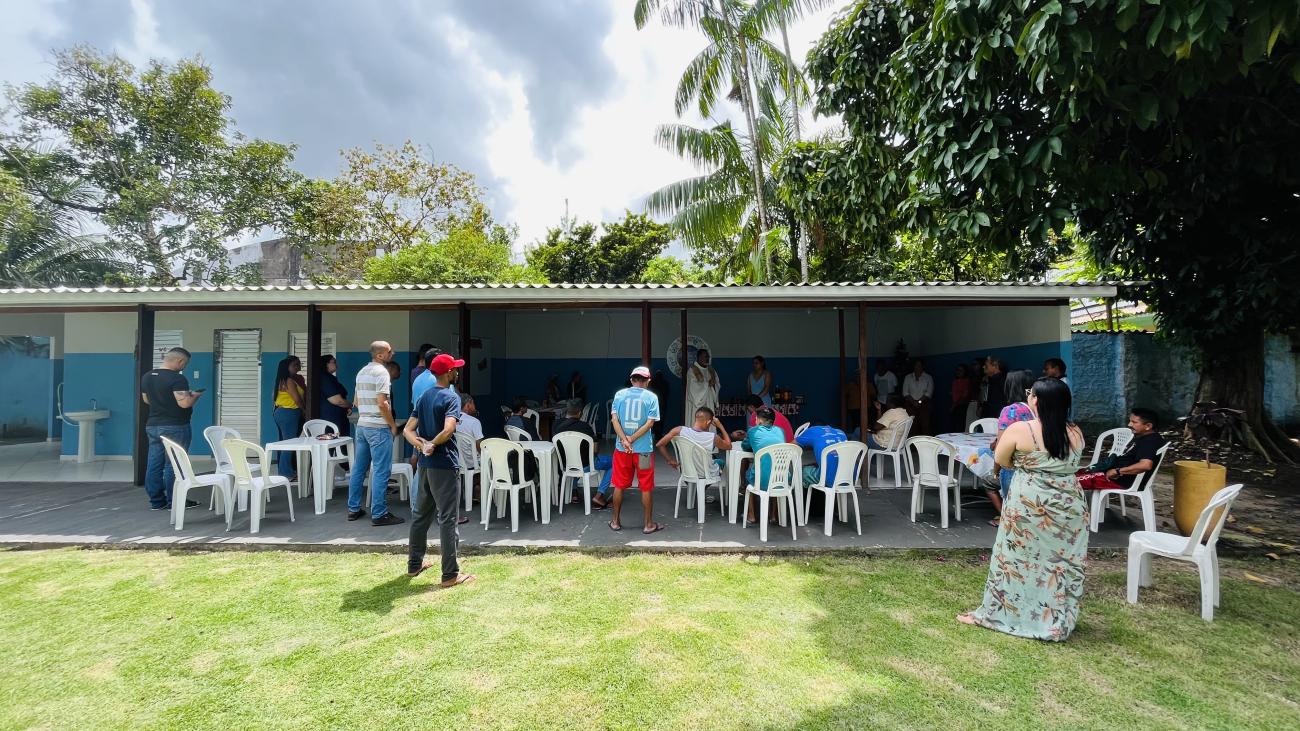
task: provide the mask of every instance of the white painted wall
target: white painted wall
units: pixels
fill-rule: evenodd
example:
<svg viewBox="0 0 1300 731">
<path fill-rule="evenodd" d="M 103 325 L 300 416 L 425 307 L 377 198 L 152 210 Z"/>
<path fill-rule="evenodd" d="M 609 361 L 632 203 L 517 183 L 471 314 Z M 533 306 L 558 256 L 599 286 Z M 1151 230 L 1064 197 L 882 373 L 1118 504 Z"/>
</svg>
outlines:
<svg viewBox="0 0 1300 731">
<path fill-rule="evenodd" d="M 61 358 L 64 351 L 64 315 L 59 313 L 50 313 L 14 314 L 0 314 L 0 336 L 15 336 L 52 337 L 51 358 Z"/>
</svg>

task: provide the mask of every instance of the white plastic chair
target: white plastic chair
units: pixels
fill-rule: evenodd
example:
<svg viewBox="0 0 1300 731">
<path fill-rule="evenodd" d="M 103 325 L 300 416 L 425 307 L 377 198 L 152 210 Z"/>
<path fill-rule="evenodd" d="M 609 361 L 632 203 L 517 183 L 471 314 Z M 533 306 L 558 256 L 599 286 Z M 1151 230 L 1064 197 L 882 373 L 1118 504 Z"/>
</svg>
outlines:
<svg viewBox="0 0 1300 731">
<path fill-rule="evenodd" d="M 183 528 L 187 495 L 189 491 L 206 487 L 211 489 L 213 495 L 222 495 L 220 504 L 224 506 L 228 531 L 230 526 L 231 516 L 233 478 L 230 474 L 218 473 L 203 475 L 196 474 L 188 455 L 178 443 L 166 437 L 160 437 L 175 476 L 172 495 L 171 519 L 176 531 Z M 215 504 L 215 500 L 210 501 L 210 505 Z"/>
<path fill-rule="evenodd" d="M 1203 510 L 1189 537 L 1153 531 L 1135 531 L 1130 535 L 1128 553 L 1127 578 L 1127 602 L 1137 604 L 1139 587 L 1151 587 L 1151 558 L 1159 556 L 1192 563 L 1197 566 L 1201 584 L 1201 617 L 1207 621 L 1212 621 L 1215 607 L 1220 604 L 1220 571 L 1217 553 L 1217 541 L 1224 525 L 1231 505 L 1243 486 L 1237 483 L 1219 490 Z"/>
<path fill-rule="evenodd" d="M 538 503 L 536 486 L 533 481 L 524 479 L 525 450 L 518 443 L 496 438 L 482 440 L 480 456 L 480 466 L 482 470 L 481 487 L 481 499 L 483 529 L 488 530 L 492 511 L 489 506 L 499 493 L 509 496 L 513 532 L 518 532 L 519 516 L 519 495 L 526 490 L 532 497 L 534 519 L 538 520 Z M 518 482 L 512 480 L 510 465 L 512 457 L 515 465 Z"/>
<path fill-rule="evenodd" d="M 725 493 L 723 475 L 714 462 L 711 451 L 705 449 L 698 444 L 684 437 L 678 436 L 670 440 L 681 468 L 674 500 L 674 518 L 679 516 L 680 499 L 683 486 L 687 487 L 687 510 L 695 505 L 697 509 L 697 522 L 703 524 L 705 519 L 706 499 L 707 487 L 716 485 L 719 492 L 719 502 L 725 514 Z"/>
<path fill-rule="evenodd" d="M 351 463 L 351 456 L 346 444 L 330 448 L 327 466 L 328 483 L 325 487 L 327 498 L 332 499 L 333 495 L 336 471 L 341 468 L 346 472 L 350 471 Z M 321 419 L 314 419 L 306 422 L 301 431 L 301 436 L 314 438 L 327 433 L 339 434 L 338 427 L 332 422 Z M 299 497 L 307 497 L 305 481 L 300 480 L 300 492 Z"/>
<path fill-rule="evenodd" d="M 559 510 L 561 514 L 571 495 L 571 488 L 567 488 L 569 479 L 581 480 L 583 486 L 585 514 L 590 515 L 592 484 L 598 474 L 594 467 L 596 452 L 594 440 L 584 433 L 573 431 L 566 431 L 552 436 L 552 441 L 556 446 L 556 456 L 558 460 L 559 478 Z M 588 455 L 588 463 L 594 466 L 584 470 L 582 457 L 584 453 Z"/>
<path fill-rule="evenodd" d="M 1157 451 L 1158 458 L 1152 470 L 1136 475 L 1132 486 L 1127 489 L 1103 489 L 1087 491 L 1091 493 L 1091 531 L 1095 532 L 1099 530 L 1100 523 L 1104 521 L 1104 512 L 1109 506 L 1111 496 L 1118 496 L 1123 510 L 1125 497 L 1133 496 L 1137 498 L 1141 507 L 1143 518 L 1143 528 L 1147 531 L 1155 531 L 1158 527 L 1155 514 L 1153 482 L 1162 465 L 1165 456 L 1171 444 L 1167 443 Z"/>
<path fill-rule="evenodd" d="M 241 492 L 249 492 L 250 532 L 255 534 L 260 531 L 260 522 L 266 510 L 266 497 L 275 487 L 283 487 L 287 498 L 291 523 L 294 519 L 292 490 L 288 478 L 280 475 L 270 475 L 268 468 L 269 464 L 266 451 L 258 445 L 241 439 L 227 439 L 221 444 L 231 460 L 234 476 L 233 492 L 237 494 Z M 250 452 L 256 456 L 256 464 L 260 466 L 260 476 L 253 473 L 248 457 Z"/>
<path fill-rule="evenodd" d="M 1119 427 L 1102 432 L 1097 439 L 1091 459 L 1087 466 L 1096 465 L 1104 454 L 1116 456 L 1122 454 L 1134 436 L 1132 430 L 1126 427 Z M 1113 440 L 1109 450 L 1104 450 L 1104 445 L 1108 439 Z"/>
<path fill-rule="evenodd" d="M 916 522 L 917 514 L 924 511 L 924 488 L 937 488 L 939 492 L 941 515 L 941 527 L 946 529 L 948 525 L 948 491 L 951 490 L 955 519 L 960 522 L 961 516 L 960 487 L 953 474 L 956 460 L 953 448 L 944 441 L 931 437 L 920 436 L 908 439 L 906 443 L 906 454 L 913 485 L 911 511 L 911 521 Z M 947 457 L 947 474 L 940 471 L 939 456 Z"/>
<path fill-rule="evenodd" d="M 749 494 L 757 497 L 759 504 L 758 521 L 761 541 L 766 542 L 769 511 L 769 498 L 777 499 L 782 526 L 788 515 L 790 521 L 793 540 L 797 540 L 797 528 L 800 513 L 795 495 L 797 489 L 801 489 L 802 477 L 800 468 L 803 449 L 796 444 L 776 444 L 761 449 L 754 455 L 753 464 L 756 482 L 761 478 L 763 460 L 768 459 L 771 467 L 766 491 L 761 490 L 753 484 L 747 484 L 742 507 L 747 507 Z"/>
<path fill-rule="evenodd" d="M 796 438 L 806 431 L 811 426 L 811 422 L 805 422 L 795 429 L 793 433 Z"/>
<path fill-rule="evenodd" d="M 996 434 L 998 430 L 998 418 L 980 418 L 971 423 L 968 429 L 968 433 L 985 433 Z"/>
<path fill-rule="evenodd" d="M 464 493 L 465 510 L 467 514 L 472 508 L 474 477 L 479 473 L 478 455 L 474 439 L 470 436 L 462 432 L 457 432 L 453 435 L 456 442 L 459 464 L 458 471 L 462 484 L 462 489 Z"/>
<path fill-rule="evenodd" d="M 528 432 L 523 429 L 510 425 L 506 425 L 504 429 L 508 439 L 513 442 L 518 442 L 531 441 L 532 437 Z"/>
<path fill-rule="evenodd" d="M 531 408 L 532 404 L 531 403 L 529 409 L 525 410 L 522 415 L 525 419 L 529 419 L 532 421 L 534 433 L 535 432 L 540 434 L 540 414 L 533 408 Z"/>
<path fill-rule="evenodd" d="M 869 449 L 868 456 L 868 471 L 872 459 L 880 459 L 876 463 L 876 478 L 878 482 L 883 480 L 883 461 L 886 457 L 893 461 L 895 481 L 895 487 L 902 487 L 902 481 L 904 476 L 903 467 L 905 463 L 903 456 L 903 447 L 909 435 L 914 421 L 914 417 L 909 417 L 897 427 L 889 444 L 885 445 L 885 449 Z"/>
<path fill-rule="evenodd" d="M 832 521 L 834 507 L 839 506 L 842 519 L 847 520 L 847 497 L 851 495 L 858 535 L 862 535 L 858 491 L 863 463 L 867 459 L 868 447 L 864 442 L 847 441 L 828 446 L 821 452 L 821 476 L 819 482 L 810 485 L 805 497 L 804 515 L 809 515 L 813 491 L 822 491 L 826 499 L 824 533 L 828 536 L 832 536 Z M 829 457 L 836 455 L 837 463 L 835 473 L 828 482 L 829 468 Z"/>
</svg>

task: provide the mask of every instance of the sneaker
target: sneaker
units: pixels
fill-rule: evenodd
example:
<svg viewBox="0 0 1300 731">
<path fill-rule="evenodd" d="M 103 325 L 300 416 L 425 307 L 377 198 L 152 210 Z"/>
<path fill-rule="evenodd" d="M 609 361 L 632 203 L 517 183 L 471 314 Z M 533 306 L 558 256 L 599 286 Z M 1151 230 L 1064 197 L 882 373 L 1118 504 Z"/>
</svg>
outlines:
<svg viewBox="0 0 1300 731">
<path fill-rule="evenodd" d="M 157 511 L 170 510 L 171 505 L 155 506 L 150 505 L 150 511 Z"/>
<path fill-rule="evenodd" d="M 347 515 L 347 521 L 355 521 L 366 515 L 365 510 L 359 510 L 355 511 L 349 511 Z"/>
<path fill-rule="evenodd" d="M 200 502 L 192 500 L 186 500 L 184 508 L 188 509 L 200 506 Z"/>
<path fill-rule="evenodd" d="M 405 522 L 404 519 L 389 512 L 377 518 L 372 519 L 372 526 L 389 526 L 401 524 Z"/>
</svg>

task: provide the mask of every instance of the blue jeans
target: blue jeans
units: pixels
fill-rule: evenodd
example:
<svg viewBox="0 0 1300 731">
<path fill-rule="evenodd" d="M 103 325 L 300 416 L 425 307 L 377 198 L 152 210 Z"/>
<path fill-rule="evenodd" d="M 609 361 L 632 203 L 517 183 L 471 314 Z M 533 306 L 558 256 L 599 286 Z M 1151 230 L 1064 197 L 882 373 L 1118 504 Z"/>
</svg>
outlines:
<svg viewBox="0 0 1300 731">
<path fill-rule="evenodd" d="M 192 438 L 192 430 L 190 425 L 174 426 L 146 426 L 146 432 L 148 440 L 147 463 L 145 477 L 145 487 L 152 508 L 164 508 L 170 505 L 173 490 L 175 475 L 161 440 L 163 436 L 174 441 L 187 451 L 190 446 Z M 81 428 L 93 428 L 92 424 L 82 424 Z"/>
<path fill-rule="evenodd" d="M 607 500 L 612 496 L 612 457 L 608 455 L 601 455 L 596 457 L 592 467 L 593 470 L 602 470 L 603 474 L 601 482 L 597 490 L 597 494 L 604 496 Z"/>
<path fill-rule="evenodd" d="M 351 513 L 361 509 L 361 503 L 364 492 L 364 480 L 367 473 L 371 473 L 371 519 L 377 519 L 388 513 L 386 501 L 387 484 L 391 474 L 393 449 L 393 434 L 387 427 L 363 427 L 357 426 L 354 445 L 355 450 L 348 494 L 348 508 Z"/>
<path fill-rule="evenodd" d="M 301 418 L 303 412 L 299 409 L 292 409 L 276 406 L 273 410 L 273 419 L 278 429 L 279 439 L 283 440 L 299 437 L 302 423 Z M 291 479 L 296 479 L 296 457 L 298 452 L 287 450 L 278 452 L 277 457 L 278 473 Z"/>
</svg>

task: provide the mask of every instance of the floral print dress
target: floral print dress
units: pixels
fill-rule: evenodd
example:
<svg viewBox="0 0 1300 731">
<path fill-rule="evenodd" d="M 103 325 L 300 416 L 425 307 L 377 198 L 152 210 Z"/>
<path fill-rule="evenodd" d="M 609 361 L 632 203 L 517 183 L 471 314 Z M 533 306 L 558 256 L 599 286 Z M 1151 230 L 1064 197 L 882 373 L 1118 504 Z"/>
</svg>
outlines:
<svg viewBox="0 0 1300 731">
<path fill-rule="evenodd" d="M 1075 475 L 1082 452 L 1072 449 L 1066 459 L 1055 458 L 1042 449 L 1014 453 L 1013 462 L 1017 468 L 1001 516 L 982 605 L 971 614 L 979 625 L 1016 636 L 1054 641 L 1066 640 L 1076 625 L 1084 581 L 1084 565 L 1088 536 L 1087 504 Z"/>
</svg>

